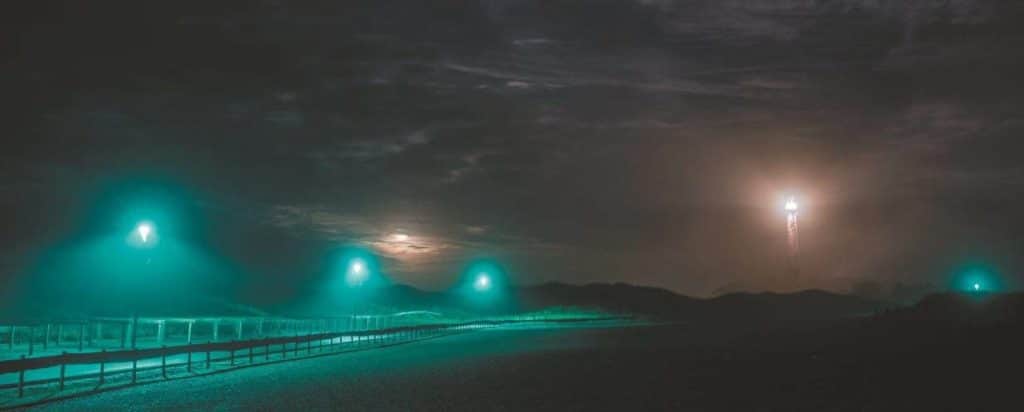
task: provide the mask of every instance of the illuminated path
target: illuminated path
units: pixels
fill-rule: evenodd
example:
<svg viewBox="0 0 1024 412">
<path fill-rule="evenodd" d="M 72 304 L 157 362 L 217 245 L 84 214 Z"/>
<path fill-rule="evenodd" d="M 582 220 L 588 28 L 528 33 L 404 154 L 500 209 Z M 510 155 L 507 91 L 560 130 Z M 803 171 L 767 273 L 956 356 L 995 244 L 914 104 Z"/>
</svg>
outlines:
<svg viewBox="0 0 1024 412">
<path fill-rule="evenodd" d="M 926 351 L 907 339 L 904 347 L 894 347 L 889 335 L 872 343 L 860 338 L 855 345 L 838 346 L 810 341 L 821 336 L 821 330 L 795 335 L 792 330 L 751 339 L 716 330 L 696 331 L 682 325 L 653 327 L 512 329 L 497 328 L 385 348 L 244 369 L 218 375 L 155 383 L 48 404 L 42 409 L 76 411 L 85 410 L 318 410 L 373 411 L 624 410 L 1008 410 L 983 406 L 999 404 L 1015 394 L 1016 380 L 1001 381 L 995 376 L 1023 360 L 1005 348 L 1020 343 L 1016 340 L 999 349 L 971 347 L 971 340 L 949 341 Z M 958 351 L 970 352 L 970 357 L 949 357 Z M 963 395 L 985 393 L 983 397 Z"/>
</svg>

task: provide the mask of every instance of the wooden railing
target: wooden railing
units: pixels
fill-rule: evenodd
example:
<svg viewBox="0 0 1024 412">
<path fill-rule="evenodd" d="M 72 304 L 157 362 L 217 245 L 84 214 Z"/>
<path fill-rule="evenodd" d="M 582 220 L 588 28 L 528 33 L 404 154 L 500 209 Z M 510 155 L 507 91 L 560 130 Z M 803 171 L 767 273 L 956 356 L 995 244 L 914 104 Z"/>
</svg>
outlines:
<svg viewBox="0 0 1024 412">
<path fill-rule="evenodd" d="M 298 358 L 303 351 L 310 356 L 315 350 L 321 353 L 347 348 L 375 345 L 381 346 L 411 341 L 440 335 L 501 325 L 546 322 L 566 323 L 617 320 L 626 320 L 630 317 L 605 317 L 588 317 L 573 319 L 540 319 L 532 317 L 515 317 L 498 320 L 485 320 L 457 323 L 404 326 L 371 330 L 310 333 L 303 335 L 266 337 L 231 341 L 211 342 L 137 349 L 103 350 L 97 352 L 69 353 L 28 358 L 22 355 L 20 359 L 0 361 L 0 374 L 17 373 L 17 383 L 0 384 L 0 389 L 17 389 L 19 399 L 24 396 L 25 387 L 57 383 L 59 391 L 63 391 L 67 382 L 94 379 L 103 385 L 108 377 L 130 374 L 130 383 L 136 383 L 138 372 L 160 369 L 160 377 L 167 378 L 167 369 L 183 367 L 190 373 L 194 367 L 210 369 L 213 362 L 228 362 L 229 367 L 258 364 L 257 357 L 262 357 L 264 362 L 285 360 L 289 357 Z M 26 371 L 59 367 L 56 376 L 30 380 L 25 379 Z M 69 365 L 98 365 L 98 372 L 66 374 Z M 107 364 L 131 362 L 131 367 L 113 371 L 106 371 Z M 139 360 L 160 359 L 159 365 L 140 367 Z M 186 361 L 168 364 L 168 356 L 185 355 Z M 193 355 L 201 355 L 197 361 Z M 214 358 L 214 353 L 222 355 Z"/>
<path fill-rule="evenodd" d="M 197 362 L 202 367 L 210 368 L 210 363 L 227 360 L 234 366 L 239 350 L 251 365 L 257 355 L 269 360 L 272 355 L 279 355 L 279 359 L 297 355 L 304 350 L 308 354 L 315 350 L 323 351 L 326 345 L 328 350 L 346 345 L 379 345 L 419 339 L 444 333 L 494 325 L 505 322 L 486 321 L 467 323 L 409 326 L 375 330 L 314 333 L 304 335 L 271 337 L 234 341 L 201 343 L 153 348 L 120 350 L 79 353 L 64 353 L 56 355 L 27 358 L 22 354 L 21 359 L 0 361 L 0 374 L 18 373 L 18 383 L 0 384 L 0 388 L 17 389 L 20 398 L 26 386 L 58 383 L 58 389 L 63 391 L 66 381 L 96 378 L 101 385 L 109 377 L 116 374 L 131 374 L 131 382 L 136 383 L 138 371 L 160 368 L 162 376 L 166 377 L 168 367 L 184 365 L 190 373 Z M 58 377 L 25 381 L 25 371 L 59 367 Z M 80 364 L 99 364 L 99 373 L 67 375 L 66 366 Z M 105 371 L 106 364 L 131 362 L 131 368 L 110 372 Z M 161 359 L 160 366 L 142 368 L 138 366 L 139 361 L 147 359 Z M 167 365 L 167 357 L 183 354 L 188 357 L 184 363 Z M 227 356 L 212 358 L 210 353 L 227 352 Z M 205 359 L 194 361 L 193 354 L 205 354 Z"/>
</svg>

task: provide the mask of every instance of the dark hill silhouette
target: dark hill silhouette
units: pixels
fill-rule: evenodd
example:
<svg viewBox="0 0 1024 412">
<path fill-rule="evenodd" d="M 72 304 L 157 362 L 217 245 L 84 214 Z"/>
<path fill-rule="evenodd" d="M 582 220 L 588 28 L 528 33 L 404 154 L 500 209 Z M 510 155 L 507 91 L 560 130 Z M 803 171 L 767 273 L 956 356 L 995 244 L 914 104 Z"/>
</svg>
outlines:
<svg viewBox="0 0 1024 412">
<path fill-rule="evenodd" d="M 659 288 L 635 286 L 622 283 L 577 286 L 558 283 L 548 283 L 542 285 L 522 288 L 518 290 L 520 304 L 528 310 L 552 306 L 571 306 L 634 314 L 669 320 L 704 322 L 777 322 L 825 320 L 872 314 L 888 306 L 884 303 L 849 295 L 843 295 L 817 290 L 810 290 L 793 293 L 734 293 L 709 299 L 699 299 L 678 294 Z"/>
<path fill-rule="evenodd" d="M 397 284 L 384 287 L 367 297 L 359 304 L 360 310 L 381 312 L 422 309 L 463 311 L 471 313 L 499 313 L 515 311 L 534 311 L 552 308 L 569 308 L 629 315 L 658 320 L 690 322 L 740 324 L 831 320 L 872 314 L 886 308 L 887 304 L 850 295 L 843 295 L 817 290 L 811 290 L 794 293 L 735 293 L 708 299 L 694 298 L 655 287 L 637 286 L 623 283 L 575 285 L 560 283 L 548 283 L 539 285 L 514 288 L 508 292 L 506 299 L 491 302 L 486 305 L 473 304 L 455 292 L 438 292 L 424 291 L 410 286 Z M 325 308 L 319 311 L 286 312 L 296 315 L 328 316 L 333 309 Z"/>
<path fill-rule="evenodd" d="M 877 316 L 878 320 L 893 321 L 935 322 L 952 325 L 960 323 L 1018 323 L 1024 321 L 1024 292 L 1002 294 L 990 293 L 976 294 L 954 293 L 941 293 L 929 295 L 912 306 L 891 310 Z"/>
<path fill-rule="evenodd" d="M 389 308 L 406 309 L 424 309 L 436 307 L 448 307 L 451 303 L 448 294 L 421 290 L 411 286 L 399 284 L 395 284 L 380 290 L 372 297 L 373 304 L 383 307 Z"/>
<path fill-rule="evenodd" d="M 535 286 L 524 287 L 516 290 L 518 301 L 523 309 L 532 310 L 555 306 L 567 306 L 660 317 L 674 319 L 683 314 L 692 313 L 698 309 L 700 300 L 685 296 L 660 288 L 636 286 L 623 283 L 607 284 L 570 285 L 562 283 L 553 282 Z"/>
<path fill-rule="evenodd" d="M 819 290 L 806 290 L 793 293 L 734 293 L 718 297 L 705 301 L 705 318 L 727 321 L 740 321 L 744 320 L 765 322 L 826 320 L 868 315 L 872 314 L 888 306 L 888 304 L 855 296 L 838 294 Z"/>
<path fill-rule="evenodd" d="M 701 299 L 682 295 L 660 288 L 630 285 L 625 283 L 576 285 L 560 283 L 548 283 L 540 285 L 514 288 L 508 292 L 507 298 L 474 305 L 458 293 L 426 291 L 402 284 L 388 285 L 351 302 L 342 297 L 322 306 L 307 302 L 270 307 L 231 302 L 220 299 L 193 297 L 189 299 L 149 300 L 131 305 L 97 305 L 84 302 L 64 302 L 62 306 L 48 305 L 46 310 L 27 308 L 19 314 L 8 312 L 6 316 L 23 321 L 29 319 L 78 318 L 90 316 L 130 316 L 134 310 L 143 316 L 331 316 L 351 311 L 386 313 L 397 310 L 452 310 L 473 313 L 498 313 L 514 311 L 532 311 L 550 308 L 574 308 L 630 315 L 661 320 L 718 323 L 751 323 L 826 320 L 871 314 L 885 308 L 885 304 L 858 297 L 813 290 L 794 293 L 735 293 L 708 299 Z"/>
</svg>

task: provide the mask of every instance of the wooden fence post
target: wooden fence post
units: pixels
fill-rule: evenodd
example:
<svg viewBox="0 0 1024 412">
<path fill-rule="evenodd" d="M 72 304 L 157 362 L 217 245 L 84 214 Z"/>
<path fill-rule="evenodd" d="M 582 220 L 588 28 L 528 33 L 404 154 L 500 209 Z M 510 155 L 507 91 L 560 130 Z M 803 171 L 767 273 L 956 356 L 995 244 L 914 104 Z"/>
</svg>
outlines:
<svg viewBox="0 0 1024 412">
<path fill-rule="evenodd" d="M 23 397 L 24 381 L 24 377 L 25 369 L 19 370 L 18 390 L 18 394 L 19 398 Z M 20 360 L 24 361 L 26 357 L 24 356 L 26 355 L 20 355 Z"/>
<path fill-rule="evenodd" d="M 162 349 L 161 354 L 161 373 L 163 378 L 165 379 L 167 378 L 166 371 L 166 357 L 167 359 L 166 346 L 162 344 L 161 349 Z"/>
<path fill-rule="evenodd" d="M 206 369 L 209 369 L 211 365 L 210 356 L 210 352 L 208 349 L 206 352 Z"/>
<path fill-rule="evenodd" d="M 157 320 L 157 344 L 162 346 L 164 342 L 165 336 L 165 326 L 166 320 Z"/>
<path fill-rule="evenodd" d="M 137 355 L 138 350 L 133 350 L 132 352 L 133 356 L 132 363 L 132 368 L 131 381 L 134 385 L 137 381 L 137 359 L 138 353 Z"/>
<path fill-rule="evenodd" d="M 61 360 L 59 376 L 59 391 L 64 391 L 65 381 L 66 362 L 67 352 L 63 351 L 61 355 Z"/>
<path fill-rule="evenodd" d="M 101 349 L 102 358 L 101 359 L 100 363 L 99 380 L 99 384 L 101 385 L 105 383 L 105 367 L 106 351 L 105 349 Z"/>
<path fill-rule="evenodd" d="M 137 345 L 138 327 L 138 318 L 137 313 L 132 319 L 130 326 L 130 341 L 131 349 L 135 350 Z"/>
<path fill-rule="evenodd" d="M 187 372 L 190 373 L 192 372 L 192 352 L 188 350 L 187 355 Z"/>
</svg>

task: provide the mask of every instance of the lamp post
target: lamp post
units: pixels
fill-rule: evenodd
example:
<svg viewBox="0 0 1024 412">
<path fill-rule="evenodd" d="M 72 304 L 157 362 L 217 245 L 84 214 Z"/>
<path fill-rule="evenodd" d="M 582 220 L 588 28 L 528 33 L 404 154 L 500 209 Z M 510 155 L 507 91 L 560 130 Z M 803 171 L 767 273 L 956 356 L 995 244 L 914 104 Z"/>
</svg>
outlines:
<svg viewBox="0 0 1024 412">
<path fill-rule="evenodd" d="M 344 282 L 350 290 L 349 295 L 349 299 L 351 299 L 351 310 L 353 314 L 353 328 L 354 326 L 357 330 L 361 316 L 358 312 L 360 308 L 359 300 L 366 297 L 356 296 L 361 293 L 355 289 L 362 289 L 370 278 L 370 269 L 368 263 L 362 258 L 356 257 L 350 259 L 345 270 Z M 368 329 L 369 324 L 367 321 L 366 325 Z"/>
<path fill-rule="evenodd" d="M 369 278 L 369 271 L 365 262 L 362 259 L 356 258 L 349 262 L 345 277 L 346 284 L 351 287 L 358 287 L 363 285 Z"/>
<path fill-rule="evenodd" d="M 151 222 L 145 221 L 140 221 L 135 227 L 130 237 L 130 243 L 134 245 L 138 248 L 149 248 L 156 245 L 158 238 L 155 227 Z M 131 327 L 131 349 L 135 349 L 137 344 L 138 311 L 137 302 L 133 311 Z M 147 258 L 147 264 L 150 262 Z"/>
<path fill-rule="evenodd" d="M 495 313 L 505 308 L 509 298 L 508 291 L 508 278 L 504 269 L 496 261 L 489 259 L 482 259 L 470 263 L 463 273 L 462 277 L 454 289 L 461 298 L 467 309 L 477 312 L 480 316 L 491 313 Z"/>
</svg>

